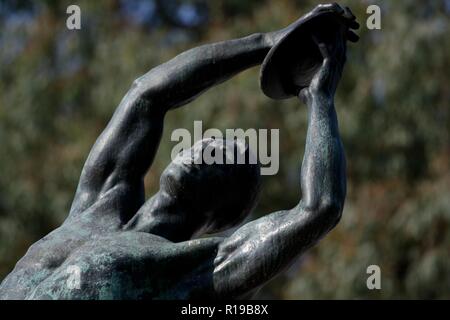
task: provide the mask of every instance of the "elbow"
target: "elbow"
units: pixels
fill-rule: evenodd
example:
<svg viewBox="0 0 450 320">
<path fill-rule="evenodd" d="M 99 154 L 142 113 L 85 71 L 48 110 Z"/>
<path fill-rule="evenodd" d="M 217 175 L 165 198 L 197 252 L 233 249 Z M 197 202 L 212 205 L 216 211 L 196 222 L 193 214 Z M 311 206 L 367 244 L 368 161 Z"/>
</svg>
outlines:
<svg viewBox="0 0 450 320">
<path fill-rule="evenodd" d="M 159 91 L 162 86 L 161 80 L 157 77 L 151 76 L 150 78 L 149 73 L 145 75 L 140 77 L 134 80 L 129 91 L 134 94 L 142 98 L 150 98 L 153 96 L 157 96 L 157 92 Z"/>
<path fill-rule="evenodd" d="M 320 224 L 327 228 L 329 230 L 335 227 L 339 222 L 342 216 L 343 209 L 344 205 L 344 199 L 340 199 L 336 197 L 324 197 L 313 204 L 306 205 L 306 209 L 316 221 L 320 221 Z"/>
<path fill-rule="evenodd" d="M 330 227 L 330 228 L 334 228 L 338 224 L 341 219 L 344 205 L 344 200 L 333 198 L 326 198 L 322 200 L 320 205 L 318 209 L 318 213 Z"/>
<path fill-rule="evenodd" d="M 134 106 L 146 106 L 146 110 L 150 105 L 152 106 L 150 111 L 159 111 L 166 110 L 165 105 L 162 101 L 165 101 L 164 93 L 165 93 L 164 89 L 166 85 L 164 82 L 164 77 L 154 74 L 158 70 L 156 70 L 149 73 L 134 80 L 129 90 L 128 94 L 132 97 L 131 101 L 140 103 L 133 103 Z"/>
<path fill-rule="evenodd" d="M 167 72 L 160 66 L 154 68 L 145 74 L 141 76 L 134 80 L 131 86 L 130 91 L 138 95 L 143 98 L 153 98 L 161 96 L 167 93 L 167 89 L 170 85 L 170 81 L 168 80 Z"/>
</svg>

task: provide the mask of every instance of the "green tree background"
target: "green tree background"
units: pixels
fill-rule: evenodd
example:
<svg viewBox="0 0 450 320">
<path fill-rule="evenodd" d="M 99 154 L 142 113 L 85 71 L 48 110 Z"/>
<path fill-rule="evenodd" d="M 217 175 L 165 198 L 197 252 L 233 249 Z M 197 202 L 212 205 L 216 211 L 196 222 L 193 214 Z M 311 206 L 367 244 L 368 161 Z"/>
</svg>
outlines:
<svg viewBox="0 0 450 320">
<path fill-rule="evenodd" d="M 450 114 L 450 44 L 449 29 L 450 1 L 376 0 L 370 1 L 341 1 L 349 5 L 362 23 L 361 42 L 350 47 L 348 63 L 338 93 L 336 104 L 348 162 L 348 196 L 341 223 L 317 246 L 307 253 L 285 273 L 269 283 L 259 294 L 259 298 L 302 299 L 325 298 L 450 298 Z M 154 0 L 50 1 L 33 2 L 0 0 L 0 280 L 6 275 L 31 244 L 59 225 L 67 215 L 83 163 L 92 145 L 134 79 L 153 67 L 194 46 L 284 27 L 315 6 L 317 1 L 271 0 L 158 1 Z M 203 120 L 205 128 L 280 128 L 280 171 L 276 176 L 264 177 L 263 193 L 254 217 L 293 206 L 299 198 L 299 165 L 303 152 L 306 124 L 306 109 L 294 99 L 281 102 L 269 100 L 261 92 L 258 85 L 258 68 L 253 68 L 203 95 L 189 106 L 171 113 L 167 118 L 162 144 L 146 183 L 148 196 L 157 190 L 160 173 L 169 162 L 171 148 L 170 133 L 176 128 L 193 129 L 193 120 Z M 66 29 L 66 7 L 76 3 L 82 8 L 82 30 L 72 31 Z M 369 31 L 365 26 L 368 4 L 378 4 L 382 9 L 382 29 Z M 382 290 L 368 290 L 366 268 L 372 264 L 380 265 L 382 275 Z"/>
</svg>

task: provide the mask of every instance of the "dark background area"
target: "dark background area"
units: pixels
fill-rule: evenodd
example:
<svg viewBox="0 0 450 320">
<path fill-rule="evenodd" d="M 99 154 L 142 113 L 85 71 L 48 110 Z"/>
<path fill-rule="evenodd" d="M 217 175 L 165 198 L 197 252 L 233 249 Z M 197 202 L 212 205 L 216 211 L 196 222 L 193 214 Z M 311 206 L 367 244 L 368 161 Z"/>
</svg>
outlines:
<svg viewBox="0 0 450 320">
<path fill-rule="evenodd" d="M 360 43 L 350 46 L 347 66 L 338 93 L 336 103 L 348 164 L 348 196 L 341 223 L 321 243 L 306 254 L 285 273 L 268 284 L 260 294 L 260 298 L 294 299 L 331 298 L 450 298 L 450 114 L 450 40 L 449 31 L 450 1 L 387 0 L 383 1 L 341 1 L 350 6 L 362 24 Z M 0 0 L 0 280 L 6 275 L 31 244 L 62 223 L 68 212 L 82 166 L 90 148 L 135 78 L 186 49 L 205 43 L 240 37 L 256 32 L 267 32 L 285 27 L 316 5 L 317 1 L 283 0 L 232 0 L 196 1 L 180 0 L 24 1 Z M 171 149 L 176 143 L 170 141 L 170 134 L 175 127 L 193 130 L 193 120 L 202 120 L 204 128 L 280 128 L 280 172 L 275 176 L 264 177 L 263 193 L 254 217 L 294 206 L 299 198 L 299 173 L 306 130 L 306 109 L 295 100 L 279 102 L 265 98 L 258 86 L 258 68 L 253 68 L 201 96 L 192 105 L 173 112 L 168 116 L 160 149 L 151 171 L 146 178 L 147 197 L 157 190 L 160 173 L 169 162 Z M 371 3 L 382 7 L 382 30 L 366 29 L 366 9 Z M 71 3 L 81 7 L 82 30 L 66 29 L 66 9 Z M 367 290 L 366 267 L 373 264 L 381 266 L 382 290 Z"/>
</svg>

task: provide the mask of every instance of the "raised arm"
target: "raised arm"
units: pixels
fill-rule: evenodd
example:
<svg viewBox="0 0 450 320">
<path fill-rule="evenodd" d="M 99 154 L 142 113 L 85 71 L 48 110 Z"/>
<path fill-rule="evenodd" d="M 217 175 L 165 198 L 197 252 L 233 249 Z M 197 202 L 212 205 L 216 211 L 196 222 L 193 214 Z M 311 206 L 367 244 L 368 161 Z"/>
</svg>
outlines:
<svg viewBox="0 0 450 320">
<path fill-rule="evenodd" d="M 316 243 L 337 224 L 341 216 L 346 193 L 346 177 L 344 152 L 338 129 L 338 124 L 333 100 L 337 85 L 340 78 L 345 60 L 346 37 L 339 35 L 330 40 L 321 36 L 315 38 L 324 58 L 322 66 L 314 78 L 309 88 L 302 90 L 299 96 L 307 104 L 309 116 L 305 152 L 301 173 L 301 186 L 303 198 L 295 208 L 274 213 L 244 225 L 222 243 L 215 261 L 214 280 L 215 290 L 219 296 L 237 297 L 259 287 L 289 265 L 297 257 Z"/>
</svg>

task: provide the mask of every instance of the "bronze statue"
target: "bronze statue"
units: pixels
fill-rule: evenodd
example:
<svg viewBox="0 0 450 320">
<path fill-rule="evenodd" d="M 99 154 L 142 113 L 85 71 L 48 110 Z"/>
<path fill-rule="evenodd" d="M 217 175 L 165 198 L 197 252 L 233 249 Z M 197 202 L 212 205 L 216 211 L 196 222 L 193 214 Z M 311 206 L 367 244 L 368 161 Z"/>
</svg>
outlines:
<svg viewBox="0 0 450 320">
<path fill-rule="evenodd" d="M 110 122 L 94 145 L 84 166 L 69 216 L 61 226 L 31 246 L 28 251 L 0 286 L 0 299 L 222 299 L 251 297 L 260 287 L 284 269 L 300 255 L 316 243 L 338 223 L 342 213 L 346 191 L 345 161 L 333 100 L 346 58 L 346 41 L 358 41 L 352 30 L 359 27 L 351 11 L 336 4 L 319 6 L 290 26 L 277 32 L 254 34 L 244 38 L 226 41 L 194 48 L 155 68 L 135 81 L 117 109 Z M 208 139 L 197 142 L 191 150 L 185 151 L 166 168 L 160 179 L 160 190 L 150 199 L 145 202 L 143 179 L 152 163 L 160 141 L 164 119 L 168 111 L 185 105 L 207 89 L 228 79 L 246 69 L 262 63 L 261 87 L 268 96 L 278 99 L 297 96 L 307 105 L 309 116 L 306 145 L 301 174 L 301 199 L 295 208 L 272 213 L 242 226 L 229 236 L 198 237 L 238 225 L 250 212 L 255 205 L 260 184 L 258 164 L 186 164 L 185 159 L 198 157 L 205 148 L 222 148 L 225 141 Z M 68 285 L 74 265 L 79 271 L 79 286 Z"/>
</svg>

